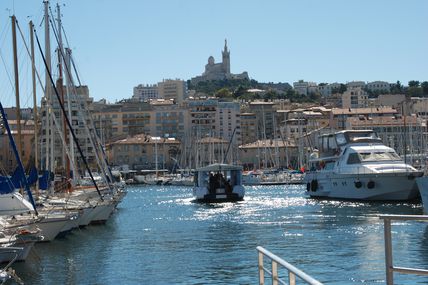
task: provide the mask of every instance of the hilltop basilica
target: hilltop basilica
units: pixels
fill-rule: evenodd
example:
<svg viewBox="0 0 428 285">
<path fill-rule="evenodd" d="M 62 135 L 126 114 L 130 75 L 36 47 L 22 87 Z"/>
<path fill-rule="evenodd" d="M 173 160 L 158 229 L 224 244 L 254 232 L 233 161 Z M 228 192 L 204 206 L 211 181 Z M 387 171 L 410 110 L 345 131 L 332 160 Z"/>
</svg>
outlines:
<svg viewBox="0 0 428 285">
<path fill-rule="evenodd" d="M 222 52 L 222 62 L 216 64 L 213 56 L 208 57 L 208 62 L 205 66 L 205 71 L 202 75 L 191 78 L 191 83 L 195 85 L 196 84 L 203 81 L 215 80 L 234 79 L 249 79 L 248 73 L 244 72 L 240 74 L 234 74 L 230 73 L 230 52 L 227 47 L 227 40 L 225 40 L 224 50 Z"/>
</svg>

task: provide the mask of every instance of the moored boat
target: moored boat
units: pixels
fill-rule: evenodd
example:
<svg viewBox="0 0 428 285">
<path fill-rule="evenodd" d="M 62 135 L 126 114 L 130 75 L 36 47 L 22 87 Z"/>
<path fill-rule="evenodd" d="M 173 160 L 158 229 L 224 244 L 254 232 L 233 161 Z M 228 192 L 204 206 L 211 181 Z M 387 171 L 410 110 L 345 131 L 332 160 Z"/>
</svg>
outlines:
<svg viewBox="0 0 428 285">
<path fill-rule="evenodd" d="M 305 180 L 307 187 L 307 194 L 312 197 L 325 198 L 377 201 L 384 201 L 411 200 L 417 198 L 419 194 L 415 178 L 422 176 L 422 172 L 405 163 L 393 149 L 384 145 L 373 130 L 346 130 L 320 136 L 318 145 L 320 149 L 318 153 L 314 153 L 310 161 L 310 171 L 306 173 Z"/>
</svg>

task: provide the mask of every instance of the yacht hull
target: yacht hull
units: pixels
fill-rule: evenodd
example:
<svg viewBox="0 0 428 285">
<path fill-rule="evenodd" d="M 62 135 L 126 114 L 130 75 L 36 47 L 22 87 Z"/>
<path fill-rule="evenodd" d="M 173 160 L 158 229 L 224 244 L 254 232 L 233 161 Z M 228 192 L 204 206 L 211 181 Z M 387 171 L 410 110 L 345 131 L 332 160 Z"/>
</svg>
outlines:
<svg viewBox="0 0 428 285">
<path fill-rule="evenodd" d="M 316 173 L 311 173 L 307 174 L 306 182 L 307 189 L 306 193 L 312 197 L 325 198 L 374 201 L 401 201 L 412 200 L 418 198 L 419 193 L 415 178 L 421 174 L 415 173 L 404 172 L 402 173 L 363 174 L 357 175 L 358 174 Z"/>
<path fill-rule="evenodd" d="M 111 215 L 115 208 L 115 204 L 111 201 L 106 201 L 98 204 L 94 210 L 94 214 L 90 223 L 93 224 L 101 224 L 106 223 L 106 222 Z"/>
<path fill-rule="evenodd" d="M 422 199 L 423 206 L 424 210 L 424 214 L 427 214 L 428 216 L 428 176 L 424 176 L 424 177 L 417 178 L 416 180 L 418 187 L 419 192 Z"/>
<path fill-rule="evenodd" d="M 225 202 L 229 202 L 242 201 L 244 197 L 245 192 L 244 187 L 240 186 L 235 186 L 232 192 L 228 193 L 222 188 L 216 189 L 216 193 L 210 193 L 207 187 L 195 187 L 193 191 L 194 191 L 194 195 L 197 202 L 214 203 Z"/>
</svg>

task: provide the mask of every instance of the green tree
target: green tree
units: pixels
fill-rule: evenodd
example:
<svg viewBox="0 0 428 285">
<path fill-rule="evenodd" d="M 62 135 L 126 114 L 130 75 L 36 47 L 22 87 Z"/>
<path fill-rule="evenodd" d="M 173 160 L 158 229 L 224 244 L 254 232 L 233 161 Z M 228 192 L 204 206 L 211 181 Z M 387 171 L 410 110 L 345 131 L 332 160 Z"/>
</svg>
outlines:
<svg viewBox="0 0 428 285">
<path fill-rule="evenodd" d="M 245 93 L 246 95 L 246 89 L 241 85 L 240 85 L 235 89 L 234 93 L 234 97 L 237 98 L 238 98 L 244 95 Z"/>
<path fill-rule="evenodd" d="M 347 90 L 347 86 L 344 84 L 340 84 L 340 87 L 337 88 L 333 88 L 332 90 L 332 94 L 334 94 L 338 93 L 342 94 Z"/>
<path fill-rule="evenodd" d="M 391 88 L 390 93 L 393 94 L 402 94 L 403 92 L 403 87 L 400 81 L 398 79 L 397 82 L 395 84 L 391 84 Z"/>
<path fill-rule="evenodd" d="M 421 82 L 414 80 L 412 80 L 408 82 L 408 84 L 409 88 L 414 87 L 419 87 L 420 83 Z"/>
<path fill-rule="evenodd" d="M 214 95 L 219 98 L 229 98 L 233 97 L 232 94 L 232 93 L 229 89 L 224 87 L 225 88 L 222 88 L 216 91 Z"/>
<path fill-rule="evenodd" d="M 426 96 L 428 96 L 428 81 L 425 81 L 421 83 L 422 91 L 423 89 L 423 94 Z"/>
</svg>

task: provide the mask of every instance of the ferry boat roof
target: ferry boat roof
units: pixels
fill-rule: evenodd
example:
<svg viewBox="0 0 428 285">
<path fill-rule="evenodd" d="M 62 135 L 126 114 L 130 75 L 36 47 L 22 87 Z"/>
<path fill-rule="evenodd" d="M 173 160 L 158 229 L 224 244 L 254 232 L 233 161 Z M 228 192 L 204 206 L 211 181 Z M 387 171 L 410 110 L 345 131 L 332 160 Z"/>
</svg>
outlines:
<svg viewBox="0 0 428 285">
<path fill-rule="evenodd" d="M 238 165 L 234 165 L 218 163 L 214 163 L 216 164 L 213 164 L 196 169 L 196 171 L 200 172 L 217 171 L 225 171 L 242 170 L 243 168 L 243 167 Z"/>
</svg>

